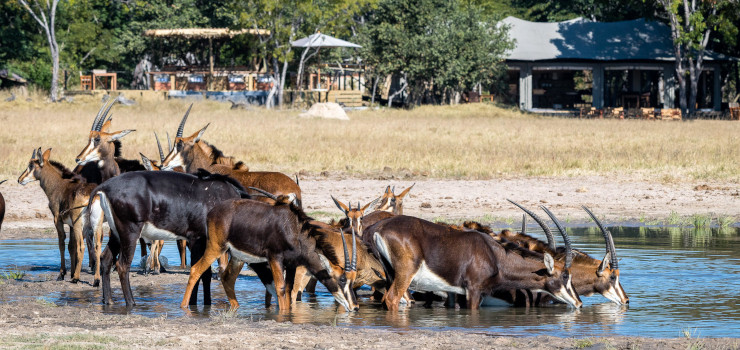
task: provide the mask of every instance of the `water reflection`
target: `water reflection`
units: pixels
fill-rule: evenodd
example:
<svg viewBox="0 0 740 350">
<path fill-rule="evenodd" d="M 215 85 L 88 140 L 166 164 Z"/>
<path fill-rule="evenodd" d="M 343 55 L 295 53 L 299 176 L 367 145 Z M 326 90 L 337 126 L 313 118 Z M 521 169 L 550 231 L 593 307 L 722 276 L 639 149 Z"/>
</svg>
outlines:
<svg viewBox="0 0 740 350">
<path fill-rule="evenodd" d="M 495 334 L 522 335 L 546 334 L 560 336 L 585 336 L 618 334 L 663 337 L 675 337 L 682 328 L 696 329 L 703 337 L 736 336 L 740 331 L 740 287 L 736 279 L 740 272 L 740 229 L 701 229 L 637 227 L 612 227 L 621 269 L 621 281 L 631 300 L 629 307 L 612 304 L 600 295 L 583 297 L 584 307 L 577 311 L 559 305 L 535 308 L 490 307 L 475 311 L 444 308 L 441 302 L 428 309 L 419 304 L 404 307 L 397 313 L 388 313 L 378 303 L 362 298 L 359 312 L 347 313 L 334 302 L 331 295 L 321 287 L 315 296 L 308 295 L 289 312 L 279 313 L 276 306 L 264 309 L 264 289 L 256 277 L 240 276 L 236 285 L 237 297 L 241 305 L 235 317 L 257 320 L 270 320 L 343 326 L 393 328 L 401 331 L 419 328 L 432 329 L 468 329 Z M 52 240 L 0 241 L 0 270 L 22 269 L 30 273 L 56 271 L 58 262 L 56 243 Z M 137 306 L 130 312 L 152 317 L 183 317 L 187 314 L 179 307 L 186 279 L 182 271 L 182 283 L 155 285 L 145 282 L 148 277 L 140 276 L 131 282 Z M 125 314 L 129 312 L 124 305 L 120 288 L 114 288 L 114 298 L 119 304 L 108 306 L 100 305 L 102 295 L 98 289 L 84 288 L 78 291 L 53 292 L 45 298 L 59 305 L 92 307 L 105 313 Z M 594 227 L 569 227 L 575 246 L 601 259 L 605 250 L 602 234 Z M 212 283 L 213 306 L 193 306 L 187 311 L 190 317 L 223 317 L 229 306 L 219 282 Z M 166 245 L 163 254 L 178 259 L 174 245 Z"/>
</svg>

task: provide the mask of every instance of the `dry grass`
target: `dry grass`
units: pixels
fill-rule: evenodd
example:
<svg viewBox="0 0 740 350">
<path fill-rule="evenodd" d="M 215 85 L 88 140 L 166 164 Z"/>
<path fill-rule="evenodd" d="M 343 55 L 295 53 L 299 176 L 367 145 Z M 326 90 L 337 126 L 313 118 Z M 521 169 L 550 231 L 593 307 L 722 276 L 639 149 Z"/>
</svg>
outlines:
<svg viewBox="0 0 740 350">
<path fill-rule="evenodd" d="M 626 175 L 651 178 L 665 182 L 701 179 L 716 179 L 738 182 L 740 177 L 740 123 L 723 121 L 660 122 L 632 120 L 575 120 L 534 116 L 482 104 L 440 107 L 434 106 L 417 108 L 411 111 L 389 110 L 351 112 L 349 122 L 299 118 L 296 111 L 230 110 L 229 105 L 210 102 L 196 102 L 186 128 L 186 134 L 193 133 L 207 123 L 212 123 L 204 137 L 223 151 L 244 161 L 254 170 L 277 170 L 292 174 L 302 170 L 311 172 L 338 171 L 355 176 L 372 175 L 389 166 L 393 171 L 443 178 L 493 178 L 503 176 L 543 176 Z M 16 176 L 23 170 L 34 147 L 53 147 L 52 157 L 72 166 L 75 155 L 85 146 L 90 124 L 100 104 L 97 100 L 77 98 L 73 103 L 54 104 L 21 100 L 10 103 L 0 102 L 0 173 L 3 177 Z M 157 158 L 152 131 L 174 133 L 187 104 L 181 101 L 146 102 L 130 107 L 118 105 L 113 109 L 114 130 L 129 128 L 138 130 L 123 139 L 125 157 L 138 159 L 139 150 L 151 158 Z"/>
</svg>

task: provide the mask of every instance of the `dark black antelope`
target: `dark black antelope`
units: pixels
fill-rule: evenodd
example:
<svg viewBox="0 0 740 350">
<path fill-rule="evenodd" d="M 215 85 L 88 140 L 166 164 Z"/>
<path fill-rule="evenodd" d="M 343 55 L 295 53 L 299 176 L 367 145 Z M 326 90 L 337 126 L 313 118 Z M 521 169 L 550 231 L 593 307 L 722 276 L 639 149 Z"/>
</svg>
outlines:
<svg viewBox="0 0 740 350">
<path fill-rule="evenodd" d="M 620 305 L 629 303 L 629 299 L 619 280 L 619 272 L 615 246 L 611 234 L 591 211 L 584 206 L 585 210 L 598 226 L 605 240 L 606 253 L 603 260 L 598 260 L 579 250 L 573 250 L 573 263 L 571 269 L 572 283 L 579 295 L 590 296 L 597 293 L 602 295 L 611 301 Z M 548 244 L 525 234 L 507 234 L 506 239 L 521 245 L 525 245 L 530 249 L 542 253 L 552 254 L 558 260 L 565 260 L 565 250 L 562 246 L 556 248 L 552 238 L 552 234 L 546 223 L 532 211 L 514 202 L 510 201 L 531 216 L 543 229 L 548 239 Z M 540 205 L 541 209 L 547 213 L 561 234 L 565 231 L 562 224 L 548 208 Z M 550 298 L 539 298 L 540 303 L 548 302 Z M 533 304 L 537 304 L 536 300 L 525 300 Z"/>
<path fill-rule="evenodd" d="M 99 184 L 113 177 L 126 172 L 145 170 L 144 166 L 136 160 L 129 160 L 121 157 L 121 143 L 120 139 L 135 130 L 125 130 L 114 132 L 110 132 L 112 117 L 108 114 L 115 103 L 119 102 L 121 95 L 109 103 L 103 103 L 93 122 L 88 137 L 88 142 L 76 159 L 77 166 L 75 172 L 80 174 L 90 182 Z M 141 257 L 146 256 L 146 243 L 141 239 Z M 94 255 L 99 258 L 100 254 L 99 249 Z M 97 260 L 95 265 L 100 264 Z"/>
<path fill-rule="evenodd" d="M 110 278 L 110 268 L 114 262 L 117 268 L 126 304 L 129 308 L 134 305 L 129 279 L 129 271 L 136 248 L 136 243 L 141 237 L 150 240 L 173 240 L 186 239 L 191 253 L 191 261 L 197 261 L 204 254 L 206 241 L 206 216 L 209 210 L 224 200 L 238 198 L 246 194 L 246 190 L 237 182 L 225 176 L 203 172 L 196 175 L 172 172 L 151 171 L 128 172 L 111 179 L 96 187 L 92 193 L 88 207 L 89 218 L 85 231 L 86 236 L 92 234 L 94 228 L 101 227 L 104 218 L 111 228 L 110 238 L 101 259 L 103 290 L 103 302 L 109 305 L 112 301 Z M 204 303 L 210 304 L 210 286 L 211 274 L 210 270 L 203 275 Z M 190 303 L 195 305 L 198 285 L 197 282 Z"/>
<path fill-rule="evenodd" d="M 184 127 L 190 111 L 191 105 L 182 119 L 177 131 L 174 142 L 174 146 L 161 165 L 164 170 L 171 170 L 178 167 L 183 167 L 187 173 L 195 173 L 201 168 L 213 173 L 227 175 L 236 179 L 245 187 L 253 187 L 262 189 L 276 195 L 295 195 L 299 205 L 302 201 L 300 186 L 288 176 L 280 172 L 252 171 L 242 162 L 236 162 L 233 157 L 224 156 L 221 151 L 201 139 L 208 125 L 190 136 L 183 137 Z M 257 194 L 251 190 L 250 194 Z"/>
<path fill-rule="evenodd" d="M 208 242 L 203 258 L 192 266 L 188 284 L 181 306 L 186 308 L 192 288 L 203 272 L 209 271 L 212 263 L 226 252 L 230 252 L 231 258 L 227 267 L 221 277 L 222 283 L 232 309 L 236 309 L 239 305 L 235 296 L 234 286 L 236 278 L 244 263 L 249 263 L 265 285 L 274 287 L 280 311 L 289 310 L 291 303 L 290 297 L 297 266 L 303 266 L 331 292 L 337 302 L 348 311 L 357 310 L 356 298 L 352 287 L 356 276 L 357 252 L 356 240 L 352 241 L 352 259 L 350 260 L 346 242 L 342 234 L 345 267 L 340 271 L 333 270 L 330 261 L 337 261 L 334 250 L 323 250 L 318 246 L 314 231 L 318 228 L 310 222 L 315 221 L 306 215 L 296 203 L 293 196 L 275 196 L 269 193 L 264 193 L 275 200 L 275 205 L 247 199 L 225 201 L 212 209 L 208 214 Z"/>
<path fill-rule="evenodd" d="M 498 242 L 486 234 L 474 231 L 461 231 L 413 217 L 400 215 L 389 218 L 366 228 L 366 232 L 374 236 L 373 251 L 379 258 L 391 283 L 382 301 L 389 310 L 397 310 L 401 298 L 409 288 L 418 291 L 455 293 L 466 296 L 466 305 L 474 310 L 478 308 L 484 296 L 503 291 L 523 289 L 542 290 L 552 295 L 557 299 L 571 306 L 578 307 L 582 304 L 571 283 L 570 258 L 564 262 L 556 262 L 550 254 L 539 254 L 508 242 Z M 566 239 L 566 246 L 570 254 L 570 244 Z"/>
<path fill-rule="evenodd" d="M 150 252 L 145 263 L 144 272 L 151 271 L 156 274 L 165 270 L 160 263 L 160 255 L 164 244 L 164 240 L 156 240 L 150 243 Z M 159 171 L 161 163 L 164 159 L 164 154 L 158 136 L 154 134 L 156 140 L 159 152 L 160 162 L 159 164 L 153 162 L 144 155 L 140 153 L 144 167 L 149 171 Z M 180 269 L 185 269 L 187 263 L 186 258 L 187 240 L 177 240 L 177 246 L 181 264 L 180 265 Z M 168 146 L 170 144 L 168 135 Z M 182 172 L 177 169 L 174 171 Z"/>
<path fill-rule="evenodd" d="M 391 213 L 395 215 L 403 215 L 403 199 L 415 185 L 415 183 L 409 187 L 402 191 L 399 195 L 395 195 L 394 191 L 396 187 L 387 186 L 385 191 L 381 197 L 377 207 L 374 211 L 383 211 Z"/>
<path fill-rule="evenodd" d="M 33 181 L 38 180 L 41 187 L 49 201 L 49 207 L 51 211 L 58 236 L 58 242 L 61 262 L 60 273 L 57 280 L 63 280 L 66 273 L 65 252 L 65 225 L 69 226 L 70 236 L 68 248 L 71 262 L 71 273 L 72 283 L 79 282 L 84 251 L 83 236 L 83 227 L 86 221 L 86 208 L 90 194 L 97 185 L 87 183 L 83 178 L 69 170 L 60 163 L 50 160 L 51 148 L 42 153 L 40 148 L 33 151 L 27 167 L 18 179 L 18 184 L 25 185 Z M 100 274 L 99 265 L 95 265 L 95 285 L 99 284 Z M 91 254 L 94 250 L 93 241 L 88 239 L 88 248 Z"/>
<path fill-rule="evenodd" d="M 0 229 L 1 231 L 3 220 L 4 220 L 5 210 L 5 201 L 3 196 L 1 192 L 0 195 Z M 0 185 L 3 183 L 7 181 L 8 180 L 2 180 L 1 182 L 0 180 Z"/>
</svg>

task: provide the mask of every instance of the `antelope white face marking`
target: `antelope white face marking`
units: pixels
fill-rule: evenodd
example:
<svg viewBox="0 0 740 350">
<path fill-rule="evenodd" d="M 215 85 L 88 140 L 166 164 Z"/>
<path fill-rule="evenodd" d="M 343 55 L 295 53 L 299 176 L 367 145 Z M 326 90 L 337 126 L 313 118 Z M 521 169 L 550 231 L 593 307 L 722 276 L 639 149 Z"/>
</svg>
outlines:
<svg viewBox="0 0 740 350">
<path fill-rule="evenodd" d="M 232 257 L 237 259 L 248 264 L 259 263 L 263 263 L 268 261 L 268 259 L 264 257 L 261 257 L 247 253 L 236 248 L 230 243 L 227 243 L 227 247 Z"/>
<path fill-rule="evenodd" d="M 626 296 L 624 291 L 619 283 L 619 276 L 617 276 L 614 285 L 610 285 L 609 289 L 606 290 L 603 294 L 606 298 L 615 303 L 619 305 L 623 305 L 624 304 L 623 300 L 628 300 Z M 617 288 L 613 287 L 617 285 Z"/>
<path fill-rule="evenodd" d="M 568 287 L 573 291 L 571 280 L 572 282 L 572 276 L 569 276 L 567 283 L 560 288 L 555 294 L 551 294 L 554 298 L 572 307 L 579 308 L 582 306 L 582 302 L 574 297 L 568 292 Z"/>
<path fill-rule="evenodd" d="M 33 174 L 33 171 L 27 171 L 26 176 L 19 180 L 19 184 L 23 185 L 24 186 L 29 183 L 34 181 L 37 180 Z"/>
<path fill-rule="evenodd" d="M 183 160 L 180 152 L 177 152 L 166 164 L 161 170 L 168 171 L 170 171 L 178 167 L 182 167 L 184 168 Z"/>
<path fill-rule="evenodd" d="M 425 261 L 422 261 L 421 265 L 412 279 L 409 289 L 420 291 L 428 291 L 432 292 L 436 291 L 451 292 L 453 293 L 467 295 L 465 289 L 461 287 L 451 285 L 441 277 L 436 274 L 427 267 Z"/>
<path fill-rule="evenodd" d="M 152 241 L 157 240 L 163 240 L 172 241 L 184 238 L 169 231 L 157 228 L 153 223 L 146 222 L 142 228 L 140 236 L 146 240 Z"/>
<path fill-rule="evenodd" d="M 84 158 L 77 162 L 78 165 L 83 165 L 89 162 L 94 161 L 98 161 L 99 157 L 98 152 L 93 152 L 91 151 L 95 148 L 94 144 L 94 140 L 91 138 L 88 145 L 84 149 L 81 154 L 85 154 Z"/>
</svg>

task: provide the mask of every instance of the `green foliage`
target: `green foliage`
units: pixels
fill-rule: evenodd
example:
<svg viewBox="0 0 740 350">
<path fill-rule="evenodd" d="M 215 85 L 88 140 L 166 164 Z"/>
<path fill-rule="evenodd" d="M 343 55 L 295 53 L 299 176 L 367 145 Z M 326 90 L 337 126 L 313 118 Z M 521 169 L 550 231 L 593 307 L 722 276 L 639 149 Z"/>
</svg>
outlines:
<svg viewBox="0 0 740 350">
<path fill-rule="evenodd" d="M 10 71 L 19 75 L 27 79 L 32 85 L 45 90 L 49 90 L 51 83 L 52 70 L 50 58 L 46 55 L 38 58 L 32 58 L 29 60 L 13 60 L 7 63 L 6 67 Z"/>
<path fill-rule="evenodd" d="M 406 77 L 410 88 L 411 103 L 446 101 L 454 93 L 472 89 L 478 83 L 490 84 L 504 72 L 503 55 L 513 45 L 507 36 L 507 27 L 498 24 L 497 18 L 485 15 L 481 7 L 474 5 L 464 5 L 460 1 L 430 0 L 384 0 L 370 17 L 369 24 L 364 32 L 366 46 L 362 52 L 364 60 L 380 74 L 393 74 Z"/>
</svg>

